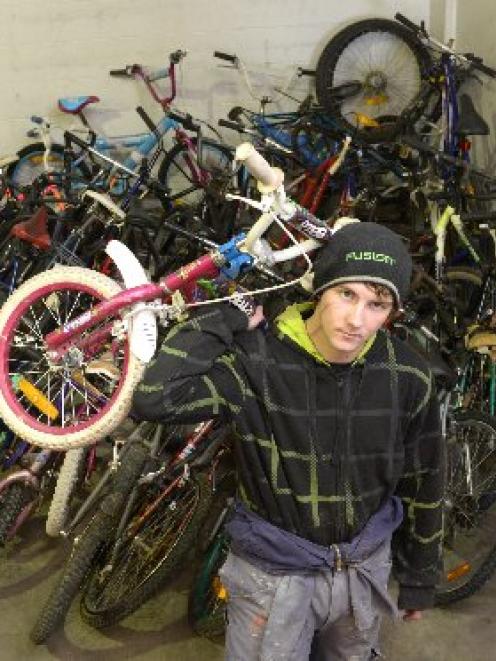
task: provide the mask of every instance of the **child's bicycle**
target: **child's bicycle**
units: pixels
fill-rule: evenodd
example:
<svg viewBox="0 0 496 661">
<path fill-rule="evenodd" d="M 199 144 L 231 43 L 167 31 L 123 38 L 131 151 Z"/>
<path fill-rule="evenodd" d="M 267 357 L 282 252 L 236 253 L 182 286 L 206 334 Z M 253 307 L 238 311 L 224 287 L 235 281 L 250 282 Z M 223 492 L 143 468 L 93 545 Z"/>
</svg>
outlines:
<svg viewBox="0 0 496 661">
<path fill-rule="evenodd" d="M 319 247 L 333 233 L 327 225 L 285 197 L 283 185 L 284 174 L 270 167 L 249 143 L 238 146 L 236 154 L 258 181 L 263 194 L 260 202 L 246 199 L 246 203 L 260 210 L 262 214 L 247 235 L 241 234 L 154 284 L 150 283 L 140 263 L 124 245 L 117 241 L 110 241 L 106 249 L 119 271 L 124 287 L 100 273 L 77 267 L 59 267 L 31 278 L 10 297 L 0 312 L 0 415 L 8 426 L 35 445 L 55 449 L 67 449 L 92 444 L 111 432 L 128 414 L 134 389 L 155 352 L 157 340 L 157 318 L 164 327 L 181 317 L 189 307 L 208 304 L 213 301 L 198 301 L 187 305 L 179 292 L 185 291 L 200 278 L 213 278 L 221 272 L 233 280 L 249 269 L 260 267 L 266 274 L 272 272 L 277 263 L 295 258 Z M 309 238 L 286 249 L 273 251 L 261 237 L 274 222 L 294 227 Z M 307 272 L 291 281 L 255 290 L 252 294 L 284 288 L 306 280 L 312 264 L 307 257 Z M 29 384 L 29 395 L 18 387 L 20 373 Z"/>
<path fill-rule="evenodd" d="M 110 137 L 98 135 L 92 128 L 85 114 L 85 110 L 89 105 L 99 102 L 99 97 L 92 95 L 58 99 L 59 111 L 79 118 L 83 128 L 71 127 L 71 132 L 78 131 L 80 138 L 88 138 L 90 144 L 98 153 L 116 158 L 128 170 L 136 172 L 145 157 L 150 168 L 166 154 L 163 145 L 163 137 L 173 130 L 178 144 L 185 144 L 180 124 L 169 113 L 170 107 L 176 96 L 176 67 L 186 55 L 186 51 L 178 50 L 169 54 L 169 67 L 151 71 L 139 64 L 128 65 L 124 68 L 110 71 L 111 76 L 125 77 L 143 81 L 152 97 L 160 106 L 166 114 L 157 124 L 152 121 L 142 107 L 138 106 L 137 111 L 148 128 L 148 133 Z M 35 128 L 27 134 L 42 140 L 25 147 L 18 152 L 18 160 L 9 166 L 8 173 L 10 180 L 17 186 L 28 186 L 39 176 L 44 173 L 61 173 L 67 170 L 74 181 L 73 186 L 77 186 L 91 179 L 94 168 L 85 151 L 79 151 L 73 155 L 68 165 L 65 157 L 66 151 L 65 146 L 54 141 L 52 127 L 48 121 L 41 117 L 34 116 L 30 119 L 35 123 Z M 129 179 L 117 170 L 110 186 L 111 195 L 120 197 L 128 191 Z M 157 82 L 163 79 L 168 79 L 170 83 L 170 92 L 164 95 L 157 87 Z M 157 170 L 157 178 L 166 185 L 167 167 Z M 127 152 L 127 156 L 122 160 L 121 154 Z"/>
</svg>

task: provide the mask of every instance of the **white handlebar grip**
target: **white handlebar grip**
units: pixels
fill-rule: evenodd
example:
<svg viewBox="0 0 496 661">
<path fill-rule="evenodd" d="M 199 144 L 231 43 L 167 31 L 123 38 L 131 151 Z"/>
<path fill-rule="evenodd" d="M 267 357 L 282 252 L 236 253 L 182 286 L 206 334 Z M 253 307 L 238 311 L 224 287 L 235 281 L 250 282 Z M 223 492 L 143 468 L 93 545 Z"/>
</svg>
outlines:
<svg viewBox="0 0 496 661">
<path fill-rule="evenodd" d="M 251 143 L 246 142 L 238 146 L 235 153 L 235 159 L 242 162 L 251 174 L 257 179 L 260 192 L 267 193 L 277 189 L 282 183 L 284 179 L 284 173 L 278 168 L 273 168 L 254 147 Z"/>
</svg>

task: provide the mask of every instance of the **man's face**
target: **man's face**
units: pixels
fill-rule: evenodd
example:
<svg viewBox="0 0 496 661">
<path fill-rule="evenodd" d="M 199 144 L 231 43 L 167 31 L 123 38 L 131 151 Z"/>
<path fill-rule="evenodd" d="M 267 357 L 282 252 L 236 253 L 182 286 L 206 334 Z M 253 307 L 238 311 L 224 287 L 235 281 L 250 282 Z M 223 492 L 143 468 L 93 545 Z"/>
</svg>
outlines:
<svg viewBox="0 0 496 661">
<path fill-rule="evenodd" d="M 386 295 L 377 294 L 371 287 L 359 282 L 351 282 L 338 285 L 327 289 L 321 297 L 314 311 L 314 323 L 308 327 L 311 336 L 318 348 L 330 362 L 351 362 L 360 352 L 365 343 L 386 321 L 393 308 L 393 296 L 388 291 Z M 315 333 L 310 332 L 313 326 Z"/>
</svg>

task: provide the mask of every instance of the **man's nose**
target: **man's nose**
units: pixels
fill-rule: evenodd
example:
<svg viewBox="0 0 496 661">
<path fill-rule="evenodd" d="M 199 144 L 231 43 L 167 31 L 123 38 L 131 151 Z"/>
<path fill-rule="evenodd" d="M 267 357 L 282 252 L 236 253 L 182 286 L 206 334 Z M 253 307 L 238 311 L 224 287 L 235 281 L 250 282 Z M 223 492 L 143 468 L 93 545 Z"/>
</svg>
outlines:
<svg viewBox="0 0 496 661">
<path fill-rule="evenodd" d="M 361 326 L 363 322 L 364 307 L 360 304 L 354 304 L 350 309 L 347 316 L 347 320 L 350 325 L 357 328 Z"/>
</svg>

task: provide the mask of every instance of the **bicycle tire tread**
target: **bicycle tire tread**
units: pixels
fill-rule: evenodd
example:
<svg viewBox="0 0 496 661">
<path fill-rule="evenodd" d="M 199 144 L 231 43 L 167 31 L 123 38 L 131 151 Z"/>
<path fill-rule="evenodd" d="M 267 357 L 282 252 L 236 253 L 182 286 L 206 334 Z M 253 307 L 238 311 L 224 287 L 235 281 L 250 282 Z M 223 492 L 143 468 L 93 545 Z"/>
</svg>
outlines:
<svg viewBox="0 0 496 661">
<path fill-rule="evenodd" d="M 33 488 L 27 483 L 14 482 L 4 490 L 0 508 L 0 546 L 4 546 L 8 539 L 9 533 L 17 518 L 24 508 L 33 498 Z"/>
<path fill-rule="evenodd" d="M 135 611 L 162 588 L 172 572 L 178 568 L 187 558 L 187 553 L 192 547 L 192 542 L 195 538 L 207 514 L 212 499 L 211 488 L 206 477 L 202 475 L 197 481 L 200 490 L 196 509 L 189 524 L 183 533 L 177 544 L 173 546 L 166 561 L 162 562 L 157 571 L 150 574 L 150 578 L 141 583 L 136 591 L 130 594 L 126 594 L 122 601 L 109 608 L 95 612 L 90 609 L 88 602 L 88 597 L 91 593 L 92 582 L 97 580 L 98 572 L 94 573 L 89 579 L 86 589 L 82 597 L 80 610 L 83 621 L 98 629 L 108 627 L 118 622 Z"/>
<path fill-rule="evenodd" d="M 109 538 L 117 515 L 134 485 L 134 481 L 140 474 L 148 452 L 142 442 L 136 442 L 131 447 L 121 468 L 114 478 L 114 483 L 111 491 L 101 503 L 99 508 L 79 537 L 78 543 L 73 546 L 73 551 L 67 561 L 55 587 L 52 591 L 30 635 L 31 640 L 36 644 L 42 644 L 60 624 L 70 607 L 72 602 L 90 569 L 93 561 L 105 540 Z"/>
<path fill-rule="evenodd" d="M 102 542 L 108 534 L 108 528 L 109 514 L 102 510 L 98 510 L 79 539 L 78 543 L 74 545 L 72 554 L 68 559 L 62 573 L 43 608 L 37 621 L 30 633 L 30 639 L 34 644 L 43 644 L 59 625 L 65 616 L 77 592 L 81 585 Z"/>
</svg>

